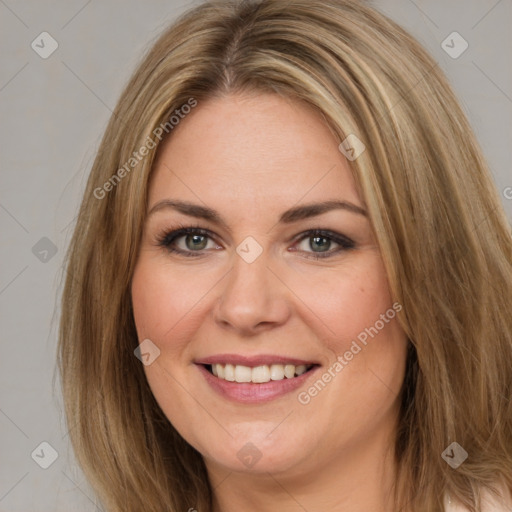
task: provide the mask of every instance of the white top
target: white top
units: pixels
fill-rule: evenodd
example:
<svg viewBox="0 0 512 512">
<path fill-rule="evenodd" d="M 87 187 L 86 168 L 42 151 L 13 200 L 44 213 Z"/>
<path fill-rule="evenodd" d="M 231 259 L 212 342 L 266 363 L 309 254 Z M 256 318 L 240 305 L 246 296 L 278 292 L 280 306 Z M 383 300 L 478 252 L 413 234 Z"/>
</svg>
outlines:
<svg viewBox="0 0 512 512">
<path fill-rule="evenodd" d="M 482 498 L 482 512 L 512 512 L 512 497 L 509 492 L 505 491 L 504 487 L 499 487 L 499 488 L 504 498 L 496 498 L 487 491 L 484 492 Z M 446 512 L 468 512 L 467 508 L 453 502 L 447 494 L 444 499 L 444 503 Z"/>
</svg>

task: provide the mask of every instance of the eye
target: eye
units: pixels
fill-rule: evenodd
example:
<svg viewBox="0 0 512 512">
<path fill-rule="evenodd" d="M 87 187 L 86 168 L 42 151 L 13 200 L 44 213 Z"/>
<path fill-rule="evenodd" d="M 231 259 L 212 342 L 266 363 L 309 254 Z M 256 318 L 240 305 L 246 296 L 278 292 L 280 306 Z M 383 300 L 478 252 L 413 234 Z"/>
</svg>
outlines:
<svg viewBox="0 0 512 512">
<path fill-rule="evenodd" d="M 203 251 L 210 249 L 223 249 L 213 241 L 214 235 L 209 231 L 198 226 L 194 227 L 187 227 L 181 226 L 180 228 L 169 232 L 162 233 L 157 239 L 159 245 L 166 248 L 169 252 L 179 254 L 188 257 L 199 257 L 204 255 Z M 341 234 L 326 230 L 318 229 L 313 229 L 303 233 L 296 238 L 299 248 L 290 250 L 309 254 L 306 257 L 315 259 L 326 258 L 344 251 L 355 248 L 355 243 L 347 237 Z M 333 244 L 338 247 L 332 249 Z"/>
<path fill-rule="evenodd" d="M 179 229 L 165 233 L 158 237 L 158 244 L 164 247 L 170 252 L 192 257 L 201 256 L 201 251 L 211 248 L 221 248 L 217 244 L 213 243 L 212 237 L 209 231 L 199 227 L 182 227 Z M 213 246 L 208 247 L 208 240 L 212 242 Z"/>
<path fill-rule="evenodd" d="M 306 257 L 312 257 L 316 259 L 322 258 L 326 258 L 343 251 L 352 249 L 355 247 L 355 243 L 347 237 L 341 234 L 326 230 L 314 229 L 301 234 L 298 240 L 300 241 L 299 247 L 302 247 L 298 249 L 311 255 Z M 333 244 L 333 243 L 338 247 L 333 250 L 330 250 Z M 307 250 L 311 248 L 311 252 Z"/>
</svg>

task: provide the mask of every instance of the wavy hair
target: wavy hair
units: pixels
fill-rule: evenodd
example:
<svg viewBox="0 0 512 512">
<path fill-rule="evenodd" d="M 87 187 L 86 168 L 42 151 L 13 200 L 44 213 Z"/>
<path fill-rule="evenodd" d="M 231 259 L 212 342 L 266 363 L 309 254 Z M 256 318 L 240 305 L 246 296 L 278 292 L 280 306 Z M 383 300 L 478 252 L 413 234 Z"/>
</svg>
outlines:
<svg viewBox="0 0 512 512">
<path fill-rule="evenodd" d="M 445 492 L 474 512 L 481 510 L 482 490 L 498 491 L 498 480 L 512 493 L 512 245 L 511 231 L 486 164 L 470 126 L 438 64 L 425 51 L 413 37 L 384 15 L 355 0 L 270 0 L 238 2 L 223 0 L 203 3 L 184 14 L 161 35 L 142 60 L 122 94 L 107 127 L 89 177 L 66 260 L 58 350 L 58 364 L 71 443 L 79 463 L 98 496 L 110 512 L 180 512 L 194 506 L 200 512 L 212 511 L 212 491 L 201 454 L 182 439 L 156 403 L 134 351 L 138 344 L 131 306 L 130 286 L 146 213 L 148 185 L 156 150 L 148 150 L 145 157 L 132 162 L 137 149 L 160 144 L 158 127 L 167 126 L 166 136 L 172 136 L 168 119 L 183 105 L 236 93 L 276 94 L 314 106 L 341 143 L 351 133 L 363 141 L 367 150 L 350 165 L 368 212 L 386 268 L 393 300 L 403 305 L 401 323 L 410 342 L 395 451 L 399 469 L 395 491 L 397 506 L 425 512 L 442 511 Z M 456 471 L 440 455 L 455 440 L 470 454 Z"/>
</svg>

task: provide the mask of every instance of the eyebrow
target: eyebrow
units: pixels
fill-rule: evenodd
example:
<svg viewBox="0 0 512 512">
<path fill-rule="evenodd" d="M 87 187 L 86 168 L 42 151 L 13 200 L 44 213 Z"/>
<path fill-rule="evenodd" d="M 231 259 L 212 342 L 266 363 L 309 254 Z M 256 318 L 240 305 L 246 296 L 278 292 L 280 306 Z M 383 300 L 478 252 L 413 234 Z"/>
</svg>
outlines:
<svg viewBox="0 0 512 512">
<path fill-rule="evenodd" d="M 279 223 L 289 224 L 304 219 L 320 215 L 329 211 L 340 209 L 367 217 L 367 212 L 361 207 L 347 201 L 331 200 L 318 203 L 311 203 L 291 208 L 282 213 L 279 219 Z M 150 209 L 148 216 L 162 210 L 173 209 L 178 211 L 183 214 L 190 216 L 207 220 L 228 229 L 227 223 L 214 209 L 186 201 L 165 199 L 158 202 Z"/>
</svg>

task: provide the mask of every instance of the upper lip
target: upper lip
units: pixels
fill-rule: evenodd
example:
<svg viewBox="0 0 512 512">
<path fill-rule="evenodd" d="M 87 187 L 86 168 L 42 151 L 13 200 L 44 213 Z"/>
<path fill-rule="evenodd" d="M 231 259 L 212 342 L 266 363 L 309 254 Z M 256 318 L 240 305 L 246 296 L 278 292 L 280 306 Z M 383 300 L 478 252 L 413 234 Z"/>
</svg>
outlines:
<svg viewBox="0 0 512 512">
<path fill-rule="evenodd" d="M 228 364 L 252 367 L 276 364 L 283 364 L 281 365 L 291 364 L 296 366 L 301 365 L 310 365 L 319 364 L 314 361 L 279 355 L 264 354 L 247 356 L 236 354 L 219 354 L 197 359 L 194 363 L 203 365 L 220 364 Z"/>
</svg>

